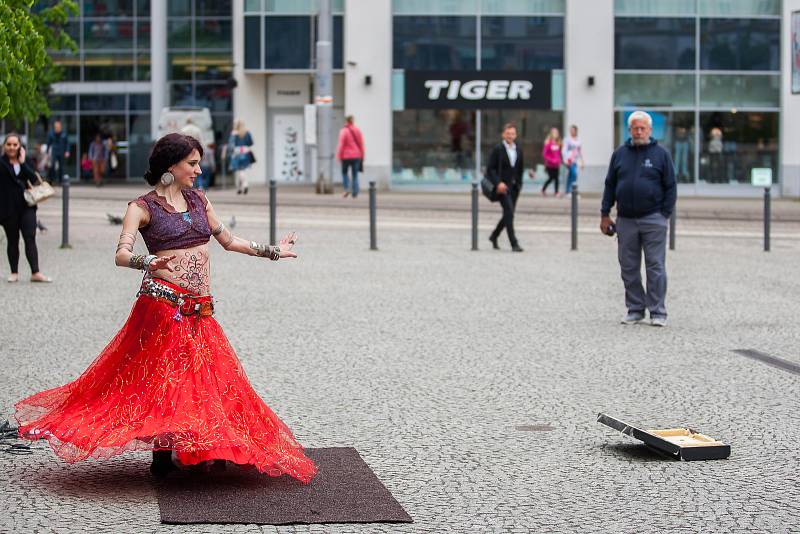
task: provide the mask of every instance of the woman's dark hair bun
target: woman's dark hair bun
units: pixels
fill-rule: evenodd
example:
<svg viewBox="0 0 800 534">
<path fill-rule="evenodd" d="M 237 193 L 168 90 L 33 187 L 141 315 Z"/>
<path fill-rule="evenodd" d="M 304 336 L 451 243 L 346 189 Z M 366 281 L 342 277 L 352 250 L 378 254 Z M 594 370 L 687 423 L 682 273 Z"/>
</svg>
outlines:
<svg viewBox="0 0 800 534">
<path fill-rule="evenodd" d="M 191 154 L 193 150 L 197 150 L 200 156 L 203 157 L 203 148 L 200 142 L 196 138 L 178 133 L 170 133 L 158 140 L 152 148 L 149 158 L 149 167 L 144 174 L 145 179 L 149 185 L 155 186 L 163 174 L 168 171 L 170 167 L 178 163 Z"/>
</svg>

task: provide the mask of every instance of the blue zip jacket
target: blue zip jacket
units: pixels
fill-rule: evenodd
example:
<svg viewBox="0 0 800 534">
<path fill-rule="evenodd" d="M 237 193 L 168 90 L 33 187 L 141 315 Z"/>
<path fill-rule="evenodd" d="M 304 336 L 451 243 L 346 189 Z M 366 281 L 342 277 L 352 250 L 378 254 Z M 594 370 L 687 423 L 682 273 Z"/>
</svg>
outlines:
<svg viewBox="0 0 800 534">
<path fill-rule="evenodd" d="M 601 215 L 608 215 L 612 207 L 616 202 L 618 216 L 628 218 L 638 218 L 658 212 L 669 219 L 675 206 L 677 189 L 673 163 L 669 153 L 652 138 L 647 145 L 633 145 L 631 138 L 614 151 L 610 162 L 602 201 Z"/>
</svg>

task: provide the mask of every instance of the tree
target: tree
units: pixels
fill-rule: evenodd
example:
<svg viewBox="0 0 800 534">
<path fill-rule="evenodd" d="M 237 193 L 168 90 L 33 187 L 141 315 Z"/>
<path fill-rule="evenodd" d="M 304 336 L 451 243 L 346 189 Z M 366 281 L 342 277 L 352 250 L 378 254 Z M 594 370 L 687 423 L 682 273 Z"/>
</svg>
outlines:
<svg viewBox="0 0 800 534">
<path fill-rule="evenodd" d="M 52 0 L 35 4 L 35 0 L 0 0 L 0 118 L 33 120 L 42 115 L 49 116 L 50 112 L 47 102 L 50 85 L 62 78 L 63 69 L 54 64 L 49 51 L 66 50 L 77 51 L 77 46 L 64 30 L 69 16 L 78 16 L 78 8 L 75 0 Z"/>
</svg>

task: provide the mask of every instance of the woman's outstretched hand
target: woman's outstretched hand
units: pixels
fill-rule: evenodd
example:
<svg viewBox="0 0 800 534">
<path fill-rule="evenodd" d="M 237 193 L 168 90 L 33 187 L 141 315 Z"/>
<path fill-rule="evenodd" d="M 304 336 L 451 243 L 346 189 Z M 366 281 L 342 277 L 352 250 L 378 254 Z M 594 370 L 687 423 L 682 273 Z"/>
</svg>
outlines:
<svg viewBox="0 0 800 534">
<path fill-rule="evenodd" d="M 280 258 L 296 258 L 297 254 L 292 251 L 293 247 L 297 241 L 297 235 L 295 232 L 291 232 L 281 239 L 278 245 L 280 249 Z"/>
<path fill-rule="evenodd" d="M 171 272 L 175 271 L 169 263 L 177 257 L 173 255 L 171 256 L 158 257 L 149 264 L 149 271 L 155 271 L 163 269 L 166 269 Z"/>
</svg>

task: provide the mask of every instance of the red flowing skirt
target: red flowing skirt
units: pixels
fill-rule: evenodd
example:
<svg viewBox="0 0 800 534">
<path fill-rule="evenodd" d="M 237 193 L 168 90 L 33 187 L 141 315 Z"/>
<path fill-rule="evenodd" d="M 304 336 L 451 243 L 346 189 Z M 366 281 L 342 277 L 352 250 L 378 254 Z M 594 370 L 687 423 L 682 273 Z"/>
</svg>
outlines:
<svg viewBox="0 0 800 534">
<path fill-rule="evenodd" d="M 70 463 L 90 457 L 105 458 L 130 450 L 174 450 L 181 464 L 188 465 L 216 459 L 251 465 L 271 476 L 289 475 L 305 483 L 313 478 L 317 469 L 290 431 L 253 390 L 237 357 L 218 323 L 212 316 L 180 315 L 174 306 L 143 294 L 137 300 L 125 325 L 87 370 L 72 383 L 38 393 L 16 404 L 16 416 L 21 437 L 33 440 L 46 438 L 58 456 Z"/>
</svg>

